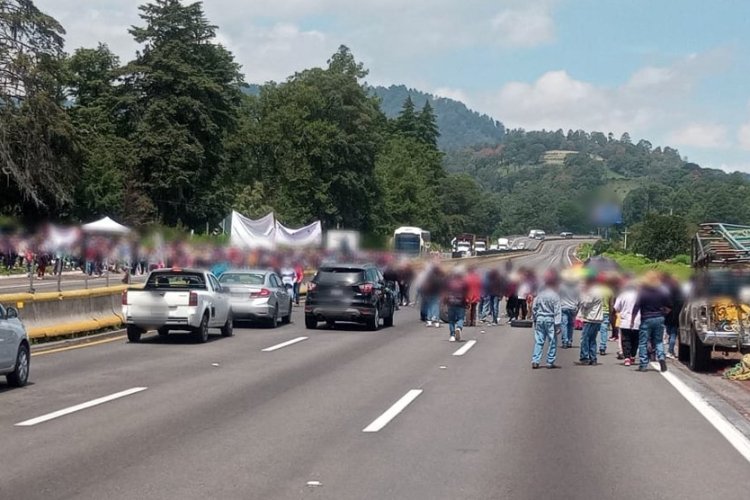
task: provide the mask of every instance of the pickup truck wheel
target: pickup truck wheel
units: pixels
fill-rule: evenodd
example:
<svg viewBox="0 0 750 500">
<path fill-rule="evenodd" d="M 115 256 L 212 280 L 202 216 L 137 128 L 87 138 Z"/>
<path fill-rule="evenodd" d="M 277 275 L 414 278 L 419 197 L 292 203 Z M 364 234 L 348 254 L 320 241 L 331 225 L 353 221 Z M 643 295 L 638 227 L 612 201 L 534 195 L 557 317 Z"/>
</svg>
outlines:
<svg viewBox="0 0 750 500">
<path fill-rule="evenodd" d="M 127 328 L 127 336 L 130 343 L 139 343 L 142 335 L 142 330 L 134 325 L 129 325 Z"/>
<path fill-rule="evenodd" d="M 289 311 L 287 315 L 282 318 L 282 324 L 287 324 L 291 323 L 292 310 L 293 308 L 292 302 L 290 299 L 289 304 Z"/>
<path fill-rule="evenodd" d="M 197 343 L 206 343 L 208 340 L 208 326 L 209 318 L 207 312 L 203 317 L 200 326 L 194 330 L 194 338 Z"/>
<path fill-rule="evenodd" d="M 9 373 L 6 377 L 8 384 L 14 387 L 22 387 L 26 385 L 28 381 L 29 373 L 30 361 L 29 348 L 27 344 L 23 343 L 19 347 L 17 355 L 15 368 L 13 372 Z"/>
<path fill-rule="evenodd" d="M 318 324 L 317 318 L 313 316 L 306 315 L 305 318 L 305 323 L 306 329 L 316 329 Z"/>
<path fill-rule="evenodd" d="M 380 324 L 380 320 L 379 309 L 375 306 L 373 317 L 368 321 L 367 325 L 369 330 L 374 331 L 375 331 L 379 328 Z"/>
<path fill-rule="evenodd" d="M 692 336 L 692 345 L 690 349 L 689 362 L 689 367 L 692 371 L 699 372 L 707 371 L 708 370 L 711 358 L 711 352 L 710 347 L 706 346 L 702 343 L 695 330 L 692 330 L 691 334 Z"/>
<path fill-rule="evenodd" d="M 224 337 L 230 337 L 234 335 L 233 330 L 233 318 L 231 313 L 230 313 L 227 318 L 225 325 L 221 327 L 221 335 Z"/>
<path fill-rule="evenodd" d="M 164 337 L 168 335 L 169 333 L 169 329 L 165 327 L 162 327 L 157 330 L 158 335 Z"/>
</svg>

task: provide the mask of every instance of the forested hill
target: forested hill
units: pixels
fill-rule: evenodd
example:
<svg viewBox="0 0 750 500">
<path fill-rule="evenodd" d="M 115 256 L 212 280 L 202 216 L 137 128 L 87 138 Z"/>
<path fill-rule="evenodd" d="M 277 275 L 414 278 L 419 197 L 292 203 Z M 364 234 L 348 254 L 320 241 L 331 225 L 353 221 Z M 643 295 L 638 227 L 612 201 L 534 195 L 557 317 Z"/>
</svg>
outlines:
<svg viewBox="0 0 750 500">
<path fill-rule="evenodd" d="M 629 225 L 640 223 L 649 214 L 682 216 L 689 223 L 712 221 L 743 224 L 750 221 L 750 182 L 745 174 L 703 168 L 682 158 L 677 150 L 669 147 L 655 147 L 645 139 L 634 144 L 626 133 L 620 139 L 599 132 L 569 131 L 537 131 L 509 130 L 501 146 L 451 152 L 446 155 L 444 165 L 448 172 L 468 174 L 501 200 L 502 213 L 499 226 L 503 232 L 520 232 L 532 226 L 552 231 L 570 230 L 583 231 L 590 228 L 586 210 L 587 202 L 597 199 L 606 199 L 622 204 L 624 222 Z"/>
<path fill-rule="evenodd" d="M 405 100 L 410 96 L 415 105 L 419 110 L 428 99 L 435 110 L 440 135 L 438 144 L 441 150 L 446 151 L 468 148 L 480 145 L 496 145 L 501 142 L 505 131 L 504 125 L 488 116 L 469 109 L 464 103 L 448 98 L 439 97 L 413 89 L 409 89 L 403 85 L 393 85 L 387 88 L 380 86 L 371 88 L 372 92 L 381 99 L 381 110 L 390 118 L 395 117 L 401 110 Z"/>
<path fill-rule="evenodd" d="M 444 151 L 460 150 L 477 146 L 495 146 L 501 142 L 505 131 L 504 125 L 488 116 L 469 109 L 464 103 L 448 98 L 439 97 L 414 89 L 410 89 L 403 85 L 393 85 L 389 87 L 370 87 L 371 93 L 379 97 L 381 101 L 381 109 L 388 118 L 395 118 L 401 110 L 407 98 L 411 97 L 417 109 L 421 109 L 428 99 L 435 112 L 440 135 L 438 141 L 439 148 Z M 261 87 L 257 85 L 248 85 L 245 89 L 246 94 L 257 95 Z"/>
</svg>

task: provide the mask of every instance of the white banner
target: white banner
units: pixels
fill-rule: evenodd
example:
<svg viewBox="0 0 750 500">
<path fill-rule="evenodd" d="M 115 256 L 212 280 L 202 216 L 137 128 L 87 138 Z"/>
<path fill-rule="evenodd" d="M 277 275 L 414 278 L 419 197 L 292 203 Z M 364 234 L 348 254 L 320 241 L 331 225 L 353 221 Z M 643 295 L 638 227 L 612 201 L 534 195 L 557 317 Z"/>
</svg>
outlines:
<svg viewBox="0 0 750 500">
<path fill-rule="evenodd" d="M 231 224 L 230 241 L 232 246 L 243 248 L 254 248 L 273 249 L 278 245 L 297 248 L 315 246 L 320 246 L 322 242 L 322 227 L 319 221 L 299 229 L 291 229 L 284 226 L 279 222 L 275 220 L 274 214 L 270 213 L 261 219 L 253 220 L 233 211 L 231 215 Z"/>
<path fill-rule="evenodd" d="M 231 217 L 231 228 L 230 239 L 232 246 L 243 248 L 258 248 L 273 249 L 275 245 L 275 221 L 274 214 L 270 213 L 261 219 L 254 220 L 247 218 L 233 210 Z"/>
<path fill-rule="evenodd" d="M 301 247 L 320 246 L 322 243 L 322 227 L 319 220 L 307 226 L 295 230 L 287 228 L 277 221 L 276 224 L 276 243 L 283 246 L 296 247 Z"/>
</svg>

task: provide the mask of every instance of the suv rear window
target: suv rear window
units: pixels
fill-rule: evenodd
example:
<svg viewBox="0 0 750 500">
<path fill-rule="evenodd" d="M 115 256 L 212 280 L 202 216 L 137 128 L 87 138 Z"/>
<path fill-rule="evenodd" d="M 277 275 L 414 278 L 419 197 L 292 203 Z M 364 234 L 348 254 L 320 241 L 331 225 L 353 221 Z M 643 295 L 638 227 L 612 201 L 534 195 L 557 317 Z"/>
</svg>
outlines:
<svg viewBox="0 0 750 500">
<path fill-rule="evenodd" d="M 325 268 L 321 268 L 316 279 L 316 282 L 321 284 L 340 285 L 350 285 L 366 281 L 365 276 L 365 271 L 362 269 L 342 268 L 334 267 L 327 267 Z"/>
<path fill-rule="evenodd" d="M 198 273 L 178 272 L 161 272 L 159 273 L 152 273 L 149 277 L 145 285 L 145 289 L 195 289 L 206 290 L 206 285 L 204 275 Z"/>
</svg>

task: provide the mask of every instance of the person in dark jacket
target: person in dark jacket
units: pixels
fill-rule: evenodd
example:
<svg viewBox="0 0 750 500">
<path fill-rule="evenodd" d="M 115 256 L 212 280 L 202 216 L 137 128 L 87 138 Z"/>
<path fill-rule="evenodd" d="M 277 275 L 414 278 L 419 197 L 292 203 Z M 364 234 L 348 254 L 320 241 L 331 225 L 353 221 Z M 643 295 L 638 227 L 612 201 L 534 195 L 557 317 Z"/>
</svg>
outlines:
<svg viewBox="0 0 750 500">
<path fill-rule="evenodd" d="M 421 289 L 422 299 L 426 305 L 425 309 L 426 317 L 426 326 L 431 326 L 440 327 L 440 294 L 443 287 L 444 277 L 443 273 L 439 266 L 435 265 L 429 270 Z"/>
<path fill-rule="evenodd" d="M 461 335 L 464 323 L 469 292 L 468 285 L 464 275 L 464 271 L 460 266 L 453 269 L 449 277 L 446 282 L 443 299 L 448 309 L 449 337 L 449 341 L 453 342 L 461 340 Z"/>
<path fill-rule="evenodd" d="M 498 325 L 500 314 L 500 301 L 505 292 L 505 282 L 501 274 L 498 269 L 491 269 L 487 276 L 487 283 L 489 306 L 489 314 L 493 325 Z"/>
<path fill-rule="evenodd" d="M 672 308 L 668 294 L 663 288 L 660 275 L 656 272 L 652 271 L 645 275 L 634 306 L 632 312 L 629 328 L 633 329 L 633 319 L 640 313 L 641 323 L 639 331 L 639 371 L 644 372 L 648 370 L 649 356 L 647 343 L 651 342 L 662 372 L 667 371 L 663 341 L 665 318 L 670 312 Z"/>
</svg>

